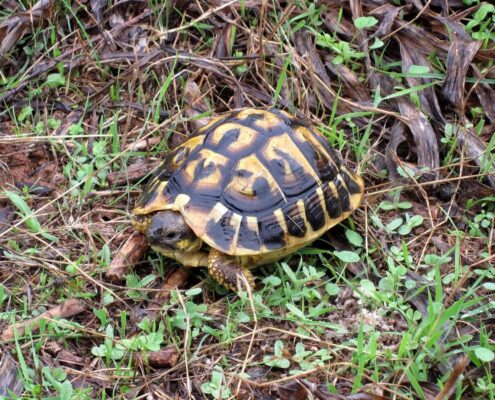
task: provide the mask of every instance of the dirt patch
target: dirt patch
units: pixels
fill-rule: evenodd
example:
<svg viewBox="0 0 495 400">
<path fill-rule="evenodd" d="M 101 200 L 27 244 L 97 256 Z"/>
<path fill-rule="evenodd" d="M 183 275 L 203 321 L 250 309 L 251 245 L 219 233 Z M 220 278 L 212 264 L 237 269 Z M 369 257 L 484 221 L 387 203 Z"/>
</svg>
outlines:
<svg viewBox="0 0 495 400">
<path fill-rule="evenodd" d="M 46 195 L 52 192 L 56 187 L 58 182 L 62 182 L 63 176 L 58 172 L 57 164 L 48 148 L 41 144 L 4 144 L 0 143 L 0 187 L 8 189 L 14 187 L 21 189 L 28 187 L 33 194 Z"/>
</svg>

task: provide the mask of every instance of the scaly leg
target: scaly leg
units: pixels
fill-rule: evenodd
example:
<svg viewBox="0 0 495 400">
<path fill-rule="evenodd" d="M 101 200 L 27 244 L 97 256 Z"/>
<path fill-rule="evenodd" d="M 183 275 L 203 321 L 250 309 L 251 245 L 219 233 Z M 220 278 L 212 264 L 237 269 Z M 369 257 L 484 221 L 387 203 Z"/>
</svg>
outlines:
<svg viewBox="0 0 495 400">
<path fill-rule="evenodd" d="M 245 288 L 243 281 L 244 281 L 243 276 L 244 277 L 252 289 L 254 286 L 254 278 L 252 274 L 249 270 L 238 263 L 235 257 L 225 254 L 214 249 L 211 248 L 208 261 L 208 269 L 210 274 L 214 279 L 227 288 L 235 292 Z"/>
</svg>

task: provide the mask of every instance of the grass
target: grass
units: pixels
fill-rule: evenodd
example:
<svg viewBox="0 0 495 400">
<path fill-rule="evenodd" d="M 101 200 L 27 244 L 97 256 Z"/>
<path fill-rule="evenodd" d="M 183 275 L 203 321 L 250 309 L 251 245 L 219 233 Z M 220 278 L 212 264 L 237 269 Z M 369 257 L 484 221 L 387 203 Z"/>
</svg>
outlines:
<svg viewBox="0 0 495 400">
<path fill-rule="evenodd" d="M 490 103 L 483 103 L 475 87 L 481 85 L 493 96 L 493 23 L 495 8 L 487 4 L 445 10 L 455 27 L 481 43 L 471 63 L 481 71 L 481 79 L 468 69 L 459 93 L 440 94 L 456 68 L 447 55 L 454 38 L 453 29 L 434 17 L 440 8 L 431 5 L 415 19 L 419 10 L 404 7 L 387 33 L 371 36 L 385 25 L 371 2 L 363 1 L 364 16 L 354 18 L 347 4 L 334 8 L 301 0 L 283 7 L 273 1 L 255 11 L 250 1 L 238 1 L 233 8 L 217 1 L 206 5 L 155 2 L 144 5 L 110 2 L 98 12 L 98 2 L 53 2 L 26 21 L 13 19 L 32 4 L 6 1 L 0 15 L 11 24 L 24 24 L 12 46 L 0 56 L 0 211 L 0 329 L 44 315 L 39 323 L 0 341 L 0 351 L 13 357 L 9 366 L 3 357 L 0 367 L 16 370 L 18 387 L 5 398 L 47 399 L 162 398 L 228 399 L 287 398 L 350 399 L 359 394 L 364 399 L 495 399 L 495 344 L 493 339 L 495 196 L 492 180 L 495 121 L 490 119 Z M 213 281 L 202 268 L 193 270 L 184 289 L 172 291 L 166 302 L 159 297 L 177 265 L 151 251 L 117 283 L 108 282 L 104 273 L 131 232 L 128 215 L 154 163 L 186 138 L 198 119 L 233 108 L 252 105 L 262 107 L 272 105 L 297 113 L 318 125 L 331 144 L 366 181 L 366 200 L 357 212 L 317 242 L 275 264 L 256 268 L 257 286 L 253 292 L 229 293 Z M 79 300 L 84 310 L 60 319 L 44 313 L 72 298 Z M 166 348 L 178 352 L 178 362 L 168 367 L 150 367 L 150 360 Z M 431 125 L 439 150 L 420 147 L 428 132 L 418 121 Z M 191 111 L 191 83 L 195 83 L 205 109 Z M 424 31 L 414 43 L 402 23 Z M 415 55 L 408 65 L 398 43 Z M 436 98 L 444 120 L 436 118 L 432 95 Z M 462 108 L 447 98 L 460 93 Z M 466 130 L 474 136 L 460 140 Z"/>
</svg>

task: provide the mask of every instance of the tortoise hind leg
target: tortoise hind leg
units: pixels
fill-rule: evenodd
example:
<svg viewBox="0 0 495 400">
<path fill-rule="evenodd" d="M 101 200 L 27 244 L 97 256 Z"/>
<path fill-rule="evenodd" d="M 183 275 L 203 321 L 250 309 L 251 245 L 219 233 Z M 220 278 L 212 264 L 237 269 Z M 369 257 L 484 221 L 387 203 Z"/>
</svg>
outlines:
<svg viewBox="0 0 495 400">
<path fill-rule="evenodd" d="M 243 281 L 244 281 L 243 276 L 247 281 L 252 289 L 254 286 L 254 278 L 252 274 L 249 270 L 238 263 L 235 257 L 225 254 L 214 249 L 211 248 L 208 261 L 208 270 L 211 276 L 218 282 L 230 290 L 237 292 L 240 289 L 245 289 Z"/>
</svg>

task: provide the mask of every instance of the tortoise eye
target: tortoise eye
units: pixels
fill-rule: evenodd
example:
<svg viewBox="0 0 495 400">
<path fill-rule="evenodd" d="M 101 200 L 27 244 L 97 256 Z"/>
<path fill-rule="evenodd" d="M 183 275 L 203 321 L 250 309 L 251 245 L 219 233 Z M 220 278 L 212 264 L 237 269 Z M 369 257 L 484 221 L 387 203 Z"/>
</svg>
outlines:
<svg viewBox="0 0 495 400">
<path fill-rule="evenodd" d="M 177 232 L 168 232 L 165 236 L 166 238 L 170 240 L 174 239 L 177 235 Z"/>
</svg>

